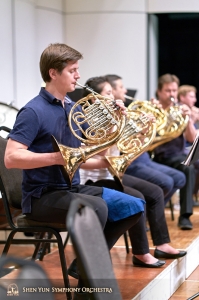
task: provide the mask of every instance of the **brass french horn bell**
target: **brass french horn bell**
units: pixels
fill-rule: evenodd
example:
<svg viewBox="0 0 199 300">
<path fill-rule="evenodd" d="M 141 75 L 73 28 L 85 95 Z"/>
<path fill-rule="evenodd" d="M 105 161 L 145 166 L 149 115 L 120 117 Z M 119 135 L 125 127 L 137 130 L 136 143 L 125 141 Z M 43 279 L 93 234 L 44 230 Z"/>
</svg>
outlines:
<svg viewBox="0 0 199 300">
<path fill-rule="evenodd" d="M 69 126 L 74 136 L 83 142 L 85 145 L 78 148 L 73 148 L 60 144 L 52 135 L 52 143 L 55 152 L 60 151 L 65 163 L 61 168 L 64 177 L 67 182 L 71 184 L 73 176 L 80 165 L 82 163 L 94 155 L 108 148 L 118 141 L 122 133 L 125 126 L 126 118 L 120 111 L 113 100 L 102 96 L 86 86 L 76 83 L 78 85 L 85 89 L 89 90 L 91 93 L 75 103 L 70 112 L 68 118 Z M 84 125 L 86 126 L 84 130 Z"/>
<path fill-rule="evenodd" d="M 151 121 L 146 115 L 139 111 L 135 111 L 131 110 L 132 111 L 127 111 L 127 119 L 125 127 L 121 137 L 117 143 L 117 147 L 122 154 L 118 156 L 105 156 L 110 165 L 109 170 L 112 175 L 117 177 L 121 179 L 125 171 L 130 164 L 134 160 L 145 151 L 152 142 L 155 137 L 156 133 L 156 124 Z"/>
<path fill-rule="evenodd" d="M 172 96 L 170 99 L 173 104 L 169 108 L 165 109 L 165 113 L 167 114 L 167 120 L 166 124 L 158 133 L 153 142 L 149 147 L 149 151 L 152 151 L 157 147 L 172 140 L 172 139 L 176 138 L 182 134 L 182 133 L 185 129 L 187 125 L 189 120 L 189 116 L 183 116 L 180 106 L 175 100 Z"/>
</svg>

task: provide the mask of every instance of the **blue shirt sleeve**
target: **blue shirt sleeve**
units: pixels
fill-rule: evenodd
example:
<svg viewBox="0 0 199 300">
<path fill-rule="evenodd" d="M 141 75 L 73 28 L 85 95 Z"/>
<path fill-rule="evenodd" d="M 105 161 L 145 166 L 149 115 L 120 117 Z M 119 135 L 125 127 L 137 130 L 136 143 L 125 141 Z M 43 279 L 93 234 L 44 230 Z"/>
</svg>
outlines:
<svg viewBox="0 0 199 300">
<path fill-rule="evenodd" d="M 19 111 L 14 127 L 11 131 L 8 137 L 29 147 L 37 135 L 39 130 L 39 121 L 37 116 L 34 111 L 30 108 L 24 108 Z"/>
</svg>

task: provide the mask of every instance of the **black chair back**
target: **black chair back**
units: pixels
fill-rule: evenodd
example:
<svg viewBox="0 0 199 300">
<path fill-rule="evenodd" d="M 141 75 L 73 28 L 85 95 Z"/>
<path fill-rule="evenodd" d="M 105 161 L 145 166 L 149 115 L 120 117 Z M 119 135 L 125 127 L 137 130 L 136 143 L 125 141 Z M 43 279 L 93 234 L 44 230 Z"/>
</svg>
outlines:
<svg viewBox="0 0 199 300">
<path fill-rule="evenodd" d="M 47 296 L 48 300 L 55 300 L 55 296 L 52 292 L 52 284 L 48 278 L 46 273 L 42 267 L 33 261 L 27 260 L 12 256 L 2 256 L 0 259 L 0 275 L 3 270 L 7 270 L 7 265 L 12 265 L 16 266 L 17 270 L 17 276 L 15 276 L 15 279 L 10 279 L 8 275 L 8 277 L 4 278 L 4 283 L 0 282 L 0 300 L 6 300 L 10 296 L 18 296 L 18 299 L 23 300 L 43 300 L 45 295 L 40 291 L 46 291 Z M 24 291 L 25 287 L 28 287 L 27 292 Z M 28 288 L 32 290 L 32 293 L 28 292 Z"/>
<path fill-rule="evenodd" d="M 70 237 L 72 241 L 75 252 L 77 256 L 78 265 L 82 279 L 89 288 L 108 288 L 104 292 L 88 294 L 90 298 L 96 300 L 118 300 L 122 299 L 116 279 L 113 270 L 110 255 L 100 223 L 92 207 L 88 205 L 85 201 L 79 200 L 74 200 L 71 204 L 67 217 L 67 226 Z"/>
<path fill-rule="evenodd" d="M 21 190 L 22 176 L 22 171 L 18 169 L 10 169 L 8 170 L 5 166 L 4 161 L 5 147 L 6 149 L 7 140 L 3 138 L 0 135 L 0 186 L 0 190 L 6 195 L 7 199 L 7 200 L 11 206 L 17 209 L 21 209 L 21 204 L 22 194 Z M 3 194 L 2 197 L 4 196 Z"/>
</svg>

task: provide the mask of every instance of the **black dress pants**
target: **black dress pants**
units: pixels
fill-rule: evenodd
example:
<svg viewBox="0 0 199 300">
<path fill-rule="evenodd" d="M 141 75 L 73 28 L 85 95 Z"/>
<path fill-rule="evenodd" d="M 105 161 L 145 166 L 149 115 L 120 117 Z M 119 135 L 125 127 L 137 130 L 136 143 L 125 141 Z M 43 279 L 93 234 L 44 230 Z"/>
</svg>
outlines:
<svg viewBox="0 0 199 300">
<path fill-rule="evenodd" d="M 124 174 L 123 178 L 124 190 L 125 193 L 131 193 L 132 188 L 142 193 L 145 199 L 146 203 L 146 213 L 150 227 L 150 230 L 153 242 L 153 244 L 156 246 L 171 242 L 170 239 L 164 211 L 165 207 L 164 202 L 164 196 L 163 192 L 161 188 L 154 184 L 130 175 Z M 141 245 L 142 241 L 141 237 L 139 236 L 139 232 L 142 226 L 142 233 L 145 229 L 146 232 L 145 223 L 143 227 L 140 219 L 137 224 L 129 230 L 129 234 L 130 238 L 132 237 L 132 241 L 133 253 L 136 254 L 137 250 Z"/>
<path fill-rule="evenodd" d="M 183 188 L 180 189 L 180 215 L 186 217 L 190 217 L 193 213 L 193 194 L 195 183 L 195 170 L 193 165 L 189 166 L 186 166 L 181 163 L 185 160 L 186 156 L 185 154 L 182 154 L 177 156 L 172 156 L 168 158 L 161 158 L 155 157 L 155 161 L 166 165 L 181 171 L 185 174 L 186 178 L 186 183 Z"/>
</svg>

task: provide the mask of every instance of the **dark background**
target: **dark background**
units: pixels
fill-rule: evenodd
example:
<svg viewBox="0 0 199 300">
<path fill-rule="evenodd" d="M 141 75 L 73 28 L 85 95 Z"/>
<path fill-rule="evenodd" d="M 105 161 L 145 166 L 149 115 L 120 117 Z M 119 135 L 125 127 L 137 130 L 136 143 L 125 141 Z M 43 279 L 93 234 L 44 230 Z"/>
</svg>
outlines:
<svg viewBox="0 0 199 300">
<path fill-rule="evenodd" d="M 169 14 L 157 14 L 159 26 L 158 41 L 159 54 L 158 55 L 158 77 L 166 73 L 176 74 L 180 80 L 180 85 L 186 84 L 195 86 L 198 92 L 196 97 L 199 97 L 199 29 L 199 13 L 173 13 Z M 199 101 L 198 99 L 196 106 L 199 106 Z"/>
</svg>

